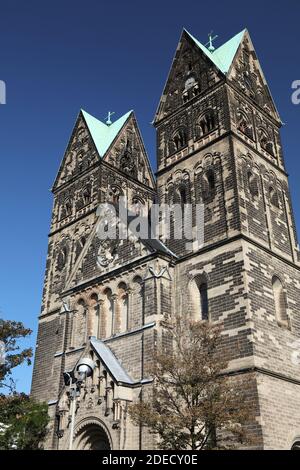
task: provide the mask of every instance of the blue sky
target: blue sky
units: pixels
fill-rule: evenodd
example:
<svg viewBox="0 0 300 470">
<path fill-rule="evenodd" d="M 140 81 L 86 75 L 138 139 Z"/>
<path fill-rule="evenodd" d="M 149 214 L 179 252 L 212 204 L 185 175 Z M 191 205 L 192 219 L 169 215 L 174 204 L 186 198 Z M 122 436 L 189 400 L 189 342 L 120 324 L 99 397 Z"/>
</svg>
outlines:
<svg viewBox="0 0 300 470">
<path fill-rule="evenodd" d="M 78 112 L 81 107 L 99 118 L 105 118 L 108 110 L 115 111 L 117 117 L 131 109 L 135 110 L 151 161 L 155 169 L 155 133 L 151 123 L 183 26 L 202 42 L 206 42 L 208 33 L 213 29 L 220 37 L 215 45 L 219 45 L 244 28 L 248 28 L 283 121 L 285 125 L 282 133 L 285 154 L 298 229 L 300 224 L 300 186 L 298 182 L 299 160 L 298 149 L 300 106 L 291 105 L 291 83 L 300 78 L 299 61 L 300 33 L 299 25 L 300 5 L 298 1 L 278 2 L 252 0 L 249 5 L 235 0 L 196 1 L 182 2 L 175 0 L 127 1 L 78 0 L 20 1 L 0 2 L 1 27 L 0 34 L 0 79 L 7 83 L 7 105 L 0 105 L 0 149 L 1 163 L 0 208 L 1 223 L 0 240 L 0 311 L 2 317 L 22 321 L 35 332 L 28 343 L 34 346 L 40 306 L 52 201 L 50 190 Z M 15 372 L 19 390 L 29 391 L 32 368 L 22 367 Z"/>
</svg>

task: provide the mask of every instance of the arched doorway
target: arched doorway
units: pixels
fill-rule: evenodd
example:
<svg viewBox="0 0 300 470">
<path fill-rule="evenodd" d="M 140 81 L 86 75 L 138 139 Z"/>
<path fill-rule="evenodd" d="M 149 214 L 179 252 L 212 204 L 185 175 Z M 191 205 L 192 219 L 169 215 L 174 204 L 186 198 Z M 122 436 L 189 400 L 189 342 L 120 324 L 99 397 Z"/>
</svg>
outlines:
<svg viewBox="0 0 300 470">
<path fill-rule="evenodd" d="M 109 438 L 105 430 L 98 424 L 94 422 L 85 424 L 79 428 L 75 434 L 74 443 L 73 448 L 77 450 L 110 450 L 111 446 Z"/>
</svg>

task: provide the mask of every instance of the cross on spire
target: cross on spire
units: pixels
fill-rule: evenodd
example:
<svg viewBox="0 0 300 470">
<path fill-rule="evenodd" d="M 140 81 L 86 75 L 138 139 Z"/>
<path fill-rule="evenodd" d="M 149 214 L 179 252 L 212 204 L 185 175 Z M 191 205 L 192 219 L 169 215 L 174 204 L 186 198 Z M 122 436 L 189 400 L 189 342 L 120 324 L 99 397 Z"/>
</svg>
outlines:
<svg viewBox="0 0 300 470">
<path fill-rule="evenodd" d="M 213 31 L 210 31 L 212 32 L 208 34 L 209 40 L 209 42 L 204 46 L 207 47 L 210 52 L 213 53 L 215 50 L 215 46 L 214 48 L 213 41 L 215 41 L 218 37 L 218 35 L 213 36 Z"/>
<path fill-rule="evenodd" d="M 106 125 L 108 125 L 108 126 L 112 124 L 111 117 L 111 116 L 115 114 L 115 112 L 113 112 L 109 111 L 107 116 L 106 119 Z"/>
</svg>

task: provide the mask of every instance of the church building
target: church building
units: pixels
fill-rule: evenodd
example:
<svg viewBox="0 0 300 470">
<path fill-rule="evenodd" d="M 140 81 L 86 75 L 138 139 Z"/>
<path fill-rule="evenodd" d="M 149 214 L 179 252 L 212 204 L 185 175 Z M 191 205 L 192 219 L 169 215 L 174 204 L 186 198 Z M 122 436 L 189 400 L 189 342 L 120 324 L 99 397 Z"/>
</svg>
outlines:
<svg viewBox="0 0 300 470">
<path fill-rule="evenodd" d="M 151 385 L 148 367 L 152 360 L 154 351 L 168 341 L 166 325 L 176 314 L 210 322 L 222 322 L 225 349 L 231 359 L 227 371 L 235 382 L 243 378 L 250 408 L 255 416 L 251 429 L 259 449 L 300 449 L 300 255 L 280 135 L 281 121 L 248 32 L 244 30 L 218 48 L 204 45 L 184 29 L 153 122 L 157 132 L 157 173 L 154 177 L 134 113 L 130 111 L 120 117 L 103 122 L 85 111 L 80 111 L 53 186 L 54 200 L 32 385 L 32 397 L 48 403 L 50 420 L 46 449 L 155 449 L 155 439 L 144 426 L 134 426 L 128 413 L 129 404 L 140 401 Z M 125 198 L 132 214 L 147 216 L 153 204 L 192 206 L 190 221 L 193 232 L 197 230 L 195 212 L 197 204 L 203 208 L 203 241 L 187 243 L 175 236 L 175 225 L 171 218 L 170 236 L 156 239 L 132 237 L 101 240 L 98 235 L 99 207 L 105 203 L 117 204 L 121 197 Z"/>
</svg>

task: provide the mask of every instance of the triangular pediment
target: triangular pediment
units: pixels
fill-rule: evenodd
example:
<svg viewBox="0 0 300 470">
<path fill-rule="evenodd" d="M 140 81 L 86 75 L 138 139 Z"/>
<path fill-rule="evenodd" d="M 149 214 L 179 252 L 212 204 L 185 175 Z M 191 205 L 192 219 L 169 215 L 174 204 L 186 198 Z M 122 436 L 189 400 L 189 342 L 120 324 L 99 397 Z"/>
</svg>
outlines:
<svg viewBox="0 0 300 470">
<path fill-rule="evenodd" d="M 273 100 L 266 80 L 263 71 L 259 62 L 252 42 L 248 31 L 246 30 L 243 35 L 240 45 L 229 69 L 228 74 L 228 79 L 234 83 L 244 94 L 264 110 L 268 114 L 278 121 L 281 120 Z"/>
<path fill-rule="evenodd" d="M 112 399 L 129 401 L 133 401 L 132 388 L 142 383 L 139 381 L 134 381 L 117 358 L 109 346 L 92 335 L 79 356 L 69 369 L 64 371 L 64 384 L 60 392 L 58 402 L 58 410 L 61 416 L 60 427 L 65 433 L 68 429 L 68 424 L 67 419 L 70 409 L 70 401 L 69 397 L 70 387 L 76 384 L 77 394 L 80 399 L 77 404 L 83 408 L 94 409 L 97 405 L 97 409 L 103 416 L 107 417 L 113 409 L 111 400 L 109 401 L 109 392 L 111 389 L 107 387 L 113 382 L 115 386 Z M 80 366 L 84 366 L 85 374 L 81 374 Z"/>
<path fill-rule="evenodd" d="M 261 67 L 258 60 L 248 31 L 245 29 L 214 50 L 210 50 L 208 46 L 203 44 L 188 32 L 184 30 L 180 39 L 167 81 L 155 116 L 154 124 L 178 109 L 196 94 L 201 93 L 225 76 L 234 81 L 238 87 L 275 119 L 280 120 L 279 116 Z"/>
<path fill-rule="evenodd" d="M 81 110 L 76 121 L 70 140 L 61 163 L 59 171 L 53 187 L 54 191 L 62 185 L 79 176 L 81 172 L 85 171 L 91 166 L 101 160 L 105 161 L 119 169 L 127 175 L 148 186 L 154 188 L 155 184 L 153 175 L 149 161 L 138 126 L 133 111 L 129 111 L 114 122 L 108 124 L 101 121 L 83 110 Z"/>
<path fill-rule="evenodd" d="M 111 378 L 117 384 L 121 384 L 127 386 L 131 386 L 136 383 L 130 376 L 118 360 L 110 348 L 102 341 L 93 336 L 91 336 L 84 349 L 81 353 L 79 358 L 74 365 L 71 370 L 65 372 L 71 377 L 75 377 L 77 372 L 78 365 L 85 363 L 89 366 L 93 366 L 93 362 L 96 366 L 96 361 L 99 360 L 102 367 L 102 372 L 104 368 Z M 92 360 L 91 358 L 92 354 L 90 353 L 94 353 Z"/>
<path fill-rule="evenodd" d="M 195 95 L 204 91 L 213 85 L 222 78 L 222 73 L 209 50 L 204 46 L 185 30 L 183 30 L 168 77 L 156 114 L 154 122 L 156 123 L 179 108 L 189 99 Z"/>
<path fill-rule="evenodd" d="M 96 223 L 89 237 L 71 272 L 66 284 L 66 289 L 73 287 L 122 267 L 131 262 L 147 256 L 156 250 L 148 246 L 141 240 L 137 240 L 130 236 L 125 239 L 102 239 L 97 232 L 98 225 Z"/>
<path fill-rule="evenodd" d="M 52 189 L 55 190 L 62 185 L 68 182 L 73 178 L 78 176 L 87 169 L 98 161 L 98 153 L 87 125 L 82 113 L 81 111 L 78 116 L 63 158 L 55 181 Z"/>
<path fill-rule="evenodd" d="M 89 244 L 87 243 L 78 262 L 77 266 L 68 282 L 68 287 L 76 286 L 120 268 L 129 263 L 149 255 L 152 252 L 140 241 L 134 242 L 130 240 L 100 240 L 95 233 Z"/>
<path fill-rule="evenodd" d="M 144 217 L 134 216 L 130 213 L 128 213 L 127 225 L 121 222 L 117 227 L 116 232 L 109 229 L 109 234 L 106 239 L 102 238 L 104 222 L 108 216 L 104 214 L 99 217 L 72 269 L 66 283 L 65 290 L 74 287 L 123 267 L 133 262 L 141 259 L 155 253 L 160 253 L 176 259 L 176 257 L 160 240 L 153 237 L 148 223 L 148 219 Z M 111 234 L 116 233 L 115 239 Z M 103 228 L 99 231 L 99 225 Z"/>
<path fill-rule="evenodd" d="M 119 170 L 126 175 L 153 189 L 155 185 L 155 182 L 150 164 L 143 142 L 134 113 L 132 112 L 126 121 L 124 125 L 106 152 L 103 160 Z"/>
<path fill-rule="evenodd" d="M 106 369 L 112 377 L 116 383 L 120 384 L 121 383 L 128 386 L 132 385 L 135 383 L 121 364 L 111 350 L 104 342 L 100 340 L 95 337 L 91 337 L 90 344 L 96 354 L 96 355 Z"/>
</svg>

